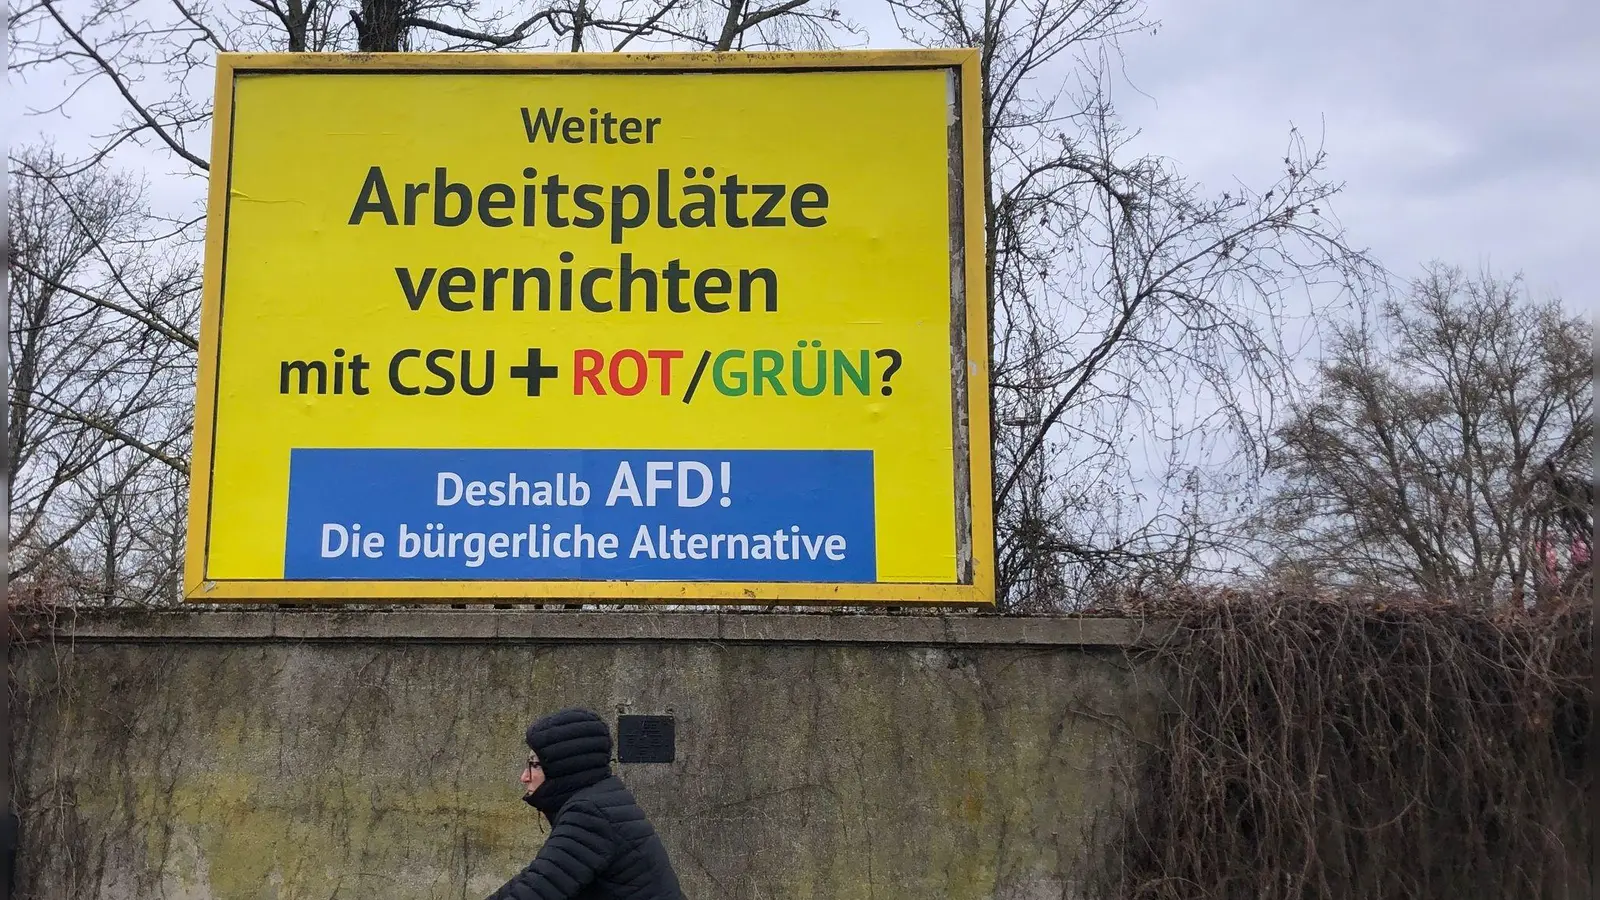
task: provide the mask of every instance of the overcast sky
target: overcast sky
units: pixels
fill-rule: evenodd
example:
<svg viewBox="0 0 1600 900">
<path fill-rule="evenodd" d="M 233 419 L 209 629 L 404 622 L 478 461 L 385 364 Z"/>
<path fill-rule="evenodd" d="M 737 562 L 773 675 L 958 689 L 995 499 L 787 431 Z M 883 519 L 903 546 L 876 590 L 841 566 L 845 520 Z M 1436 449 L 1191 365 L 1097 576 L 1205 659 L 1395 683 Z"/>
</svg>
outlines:
<svg viewBox="0 0 1600 900">
<path fill-rule="evenodd" d="M 1383 0 L 1153 0 L 1149 12 L 1163 23 L 1157 34 L 1126 42 L 1127 84 L 1116 95 L 1125 120 L 1143 130 L 1142 148 L 1177 159 L 1189 174 L 1213 185 L 1237 176 L 1258 184 L 1271 177 L 1289 125 L 1298 125 L 1313 142 L 1322 134 L 1333 179 L 1348 184 L 1335 208 L 1356 243 L 1370 247 L 1390 270 L 1407 277 L 1429 259 L 1524 273 L 1537 293 L 1558 292 L 1574 307 L 1595 309 L 1596 280 L 1589 267 L 1600 245 L 1600 1 L 1538 0 L 1516 4 L 1465 0 L 1449 3 Z"/>
<path fill-rule="evenodd" d="M 1355 244 L 1370 248 L 1391 271 L 1408 277 L 1430 259 L 1525 273 L 1537 294 L 1561 293 L 1572 307 L 1594 308 L 1596 292 L 1585 264 L 1600 243 L 1600 3 L 1595 0 L 1533 0 L 1518 5 L 1471 0 L 1446 3 L 1382 0 L 1150 0 L 1149 15 L 1162 23 L 1157 33 L 1125 40 L 1125 80 L 1114 89 L 1124 120 L 1141 130 L 1138 148 L 1174 159 L 1187 174 L 1221 191 L 1236 178 L 1261 186 L 1275 177 L 1291 123 L 1329 150 L 1331 179 L 1348 183 L 1347 192 L 1334 206 Z M 102 119 L 16 118 L 9 102 L 12 141 L 56 130 L 65 148 Z M 841 0 L 841 7 L 870 30 L 875 47 L 899 44 L 881 3 Z M 12 99 L 37 108 L 60 94 L 48 81 L 13 82 Z M 197 181 L 175 184 L 161 171 L 149 172 L 158 194 L 200 196 Z M 103 101 L 108 114 L 117 104 L 109 94 Z"/>
</svg>

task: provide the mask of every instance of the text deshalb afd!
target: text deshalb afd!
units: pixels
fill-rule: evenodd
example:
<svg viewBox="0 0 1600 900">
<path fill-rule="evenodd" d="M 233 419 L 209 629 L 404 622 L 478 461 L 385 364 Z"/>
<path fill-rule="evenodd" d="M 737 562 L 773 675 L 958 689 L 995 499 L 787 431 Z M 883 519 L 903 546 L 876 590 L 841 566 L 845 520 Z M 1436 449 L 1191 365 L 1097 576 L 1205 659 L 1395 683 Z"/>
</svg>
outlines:
<svg viewBox="0 0 1600 900">
<path fill-rule="evenodd" d="M 629 461 L 620 462 L 603 503 L 608 507 L 623 505 L 650 507 L 670 504 L 684 509 L 702 506 L 717 492 L 721 507 L 730 507 L 731 463 L 720 462 L 715 476 L 710 466 L 694 460 L 649 461 L 644 464 L 643 488 Z M 591 486 L 576 473 L 557 473 L 547 480 L 526 480 L 513 471 L 501 479 L 486 480 L 466 479 L 456 472 L 441 471 L 436 476 L 435 506 L 450 507 L 459 505 L 496 507 L 511 506 L 549 507 L 586 506 L 591 498 Z"/>
</svg>

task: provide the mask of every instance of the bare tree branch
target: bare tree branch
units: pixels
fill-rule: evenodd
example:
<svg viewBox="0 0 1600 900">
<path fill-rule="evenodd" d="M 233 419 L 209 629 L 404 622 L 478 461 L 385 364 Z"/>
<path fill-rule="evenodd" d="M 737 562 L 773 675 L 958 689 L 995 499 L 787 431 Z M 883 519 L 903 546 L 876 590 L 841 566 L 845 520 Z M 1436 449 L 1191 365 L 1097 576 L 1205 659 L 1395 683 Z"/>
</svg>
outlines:
<svg viewBox="0 0 1600 900">
<path fill-rule="evenodd" d="M 192 350 L 198 350 L 198 339 L 174 328 L 154 317 L 56 281 L 44 273 L 37 270 L 21 259 L 12 258 L 11 266 L 58 290 L 89 302 L 104 309 L 123 315 Z"/>
<path fill-rule="evenodd" d="M 13 400 L 13 405 L 83 425 L 124 444 L 165 465 L 175 472 L 186 475 L 189 470 L 188 460 L 166 453 L 161 447 L 147 443 L 134 434 L 120 427 L 116 423 L 81 413 L 45 398 L 45 402 L 41 403 Z"/>
<path fill-rule="evenodd" d="M 153 117 L 146 106 L 134 97 L 126 82 L 113 65 L 85 40 L 79 31 L 70 26 L 56 8 L 53 0 L 41 0 L 40 6 L 45 9 L 61 29 L 115 86 L 132 111 L 140 117 L 146 127 L 155 132 L 168 147 L 177 155 L 199 169 L 209 171 L 209 163 L 204 159 L 192 153 Z"/>
</svg>

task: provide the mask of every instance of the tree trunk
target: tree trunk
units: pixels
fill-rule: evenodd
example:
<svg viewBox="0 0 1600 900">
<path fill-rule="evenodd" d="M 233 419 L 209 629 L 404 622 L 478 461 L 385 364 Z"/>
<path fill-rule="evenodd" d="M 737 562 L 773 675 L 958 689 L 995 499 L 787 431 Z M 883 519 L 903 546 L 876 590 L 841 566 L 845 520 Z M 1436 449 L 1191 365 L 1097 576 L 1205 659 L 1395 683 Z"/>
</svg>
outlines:
<svg viewBox="0 0 1600 900">
<path fill-rule="evenodd" d="M 363 52 L 400 52 L 405 29 L 403 24 L 402 7 L 403 0 L 362 0 L 360 16 L 357 20 L 358 30 L 358 49 Z"/>
</svg>

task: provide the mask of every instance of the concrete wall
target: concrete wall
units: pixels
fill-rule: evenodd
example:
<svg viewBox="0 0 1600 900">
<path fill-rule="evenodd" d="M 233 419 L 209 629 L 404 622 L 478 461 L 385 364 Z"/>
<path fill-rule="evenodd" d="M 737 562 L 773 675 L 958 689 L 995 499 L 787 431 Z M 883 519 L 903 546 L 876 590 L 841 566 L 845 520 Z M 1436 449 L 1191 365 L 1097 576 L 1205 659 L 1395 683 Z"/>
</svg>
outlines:
<svg viewBox="0 0 1600 900">
<path fill-rule="evenodd" d="M 690 898 L 1035 898 L 1071 896 L 1087 822 L 1108 802 L 1109 767 L 1137 736 L 1154 728 L 1155 685 L 1124 658 L 1138 627 L 1124 621 L 612 612 L 456 610 L 347 613 L 285 610 L 277 612 L 182 612 L 79 621 L 72 633 L 13 654 L 16 787 L 23 827 L 22 886 L 27 897 L 267 900 L 480 898 L 499 886 L 535 853 L 545 833 L 537 816 L 519 800 L 524 727 L 535 715 L 566 705 L 677 716 L 676 763 L 617 767 L 662 832 Z"/>
</svg>

